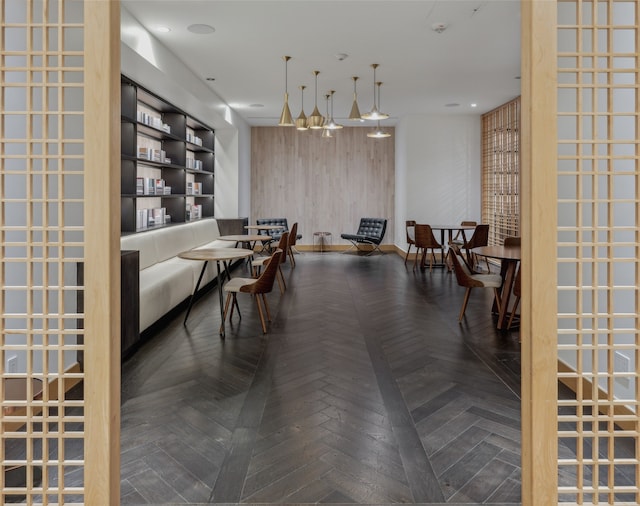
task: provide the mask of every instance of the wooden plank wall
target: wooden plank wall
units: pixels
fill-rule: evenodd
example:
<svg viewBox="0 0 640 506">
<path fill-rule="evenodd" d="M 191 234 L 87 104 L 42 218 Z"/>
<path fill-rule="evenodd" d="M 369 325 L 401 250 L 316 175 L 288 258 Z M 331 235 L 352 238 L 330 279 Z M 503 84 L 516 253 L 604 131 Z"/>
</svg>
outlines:
<svg viewBox="0 0 640 506">
<path fill-rule="evenodd" d="M 298 244 L 311 245 L 314 231 L 327 231 L 333 234 L 333 245 L 349 244 L 339 238 L 342 232 L 355 233 L 361 217 L 385 217 L 389 220 L 383 244 L 393 244 L 393 231 L 395 188 L 395 133 L 391 127 L 386 129 L 393 135 L 384 139 L 372 139 L 365 135 L 372 129 L 361 127 L 344 127 L 331 139 L 321 138 L 321 131 L 300 132 L 290 127 L 253 127 L 251 157 L 251 223 L 262 217 L 286 217 L 291 225 L 298 220 L 298 230 L 303 236 Z"/>
</svg>

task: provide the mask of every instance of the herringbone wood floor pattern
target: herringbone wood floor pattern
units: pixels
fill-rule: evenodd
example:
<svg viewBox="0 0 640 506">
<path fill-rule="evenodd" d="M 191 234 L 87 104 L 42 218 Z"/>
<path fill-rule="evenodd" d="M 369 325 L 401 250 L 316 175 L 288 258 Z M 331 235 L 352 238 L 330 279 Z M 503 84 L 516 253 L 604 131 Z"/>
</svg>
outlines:
<svg viewBox="0 0 640 506">
<path fill-rule="evenodd" d="M 269 296 L 273 319 L 267 335 L 262 335 L 254 303 L 249 296 L 238 297 L 243 319 L 234 319 L 223 342 L 216 333 L 220 321 L 215 290 L 197 302 L 185 327 L 180 313 L 123 365 L 122 392 L 122 504 L 287 503 L 330 503 L 519 504 L 520 496 L 519 344 L 517 332 L 497 332 L 490 313 L 491 292 L 474 291 L 462 325 L 456 318 L 464 292 L 446 270 L 415 271 L 394 254 L 372 256 L 308 253 L 297 257 L 297 267 L 284 266 L 288 289 L 282 296 L 276 288 Z"/>
</svg>

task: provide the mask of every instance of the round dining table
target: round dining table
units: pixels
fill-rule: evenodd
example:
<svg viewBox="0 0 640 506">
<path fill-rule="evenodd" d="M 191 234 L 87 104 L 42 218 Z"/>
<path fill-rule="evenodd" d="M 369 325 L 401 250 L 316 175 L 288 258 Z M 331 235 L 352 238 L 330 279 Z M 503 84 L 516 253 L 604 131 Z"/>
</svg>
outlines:
<svg viewBox="0 0 640 506">
<path fill-rule="evenodd" d="M 217 284 L 219 295 L 221 322 L 219 331 L 221 338 L 225 339 L 225 328 L 223 298 L 223 276 L 225 276 L 230 280 L 231 278 L 227 262 L 239 259 L 247 258 L 253 255 L 253 251 L 248 249 L 238 248 L 204 248 L 189 250 L 178 254 L 179 258 L 204 262 L 203 266 L 193 293 L 191 296 L 183 324 L 186 324 L 190 312 L 196 295 L 206 268 L 209 261 L 215 261 L 217 268 Z M 221 261 L 224 267 L 224 272 L 221 268 Z"/>
<path fill-rule="evenodd" d="M 218 239 L 219 240 L 234 242 L 236 247 L 241 243 L 249 243 L 251 251 L 255 249 L 255 244 L 260 241 L 266 241 L 270 242 L 272 238 L 270 235 L 260 234 L 238 234 L 234 235 L 229 235 L 219 236 Z M 265 252 L 265 247 L 263 242 L 263 246 L 260 252 Z"/>
<path fill-rule="evenodd" d="M 521 259 L 521 250 L 519 246 L 483 246 L 472 248 L 470 252 L 484 257 L 496 259 L 501 261 L 501 276 L 503 280 L 502 285 L 500 305 L 498 303 L 498 315 L 497 328 L 501 329 L 505 328 L 505 323 L 509 314 L 508 309 L 517 267 Z"/>
</svg>

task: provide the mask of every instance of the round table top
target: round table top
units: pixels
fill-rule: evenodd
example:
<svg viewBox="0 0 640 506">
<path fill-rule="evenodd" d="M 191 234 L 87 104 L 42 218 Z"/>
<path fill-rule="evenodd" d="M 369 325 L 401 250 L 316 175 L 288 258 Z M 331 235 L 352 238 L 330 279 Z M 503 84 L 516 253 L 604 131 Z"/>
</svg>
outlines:
<svg viewBox="0 0 640 506">
<path fill-rule="evenodd" d="M 191 260 L 210 261 L 217 261 L 232 260 L 249 257 L 254 253 L 252 250 L 240 248 L 204 248 L 202 249 L 195 249 L 186 251 L 178 254 L 179 259 L 180 258 Z"/>
<path fill-rule="evenodd" d="M 262 225 L 248 225 L 244 227 L 245 229 L 266 230 L 276 230 L 283 229 L 286 227 L 283 225 L 269 225 L 266 224 Z"/>
<path fill-rule="evenodd" d="M 514 260 L 512 261 L 520 260 L 521 252 L 520 247 L 515 246 L 511 247 L 497 246 L 483 246 L 479 247 L 473 248 L 470 251 L 478 255 L 503 260 Z"/>
<path fill-rule="evenodd" d="M 330 232 L 326 232 L 320 231 L 318 232 L 314 232 L 313 235 L 316 236 L 329 236 L 333 234 Z"/>
<path fill-rule="evenodd" d="M 240 234 L 236 235 L 226 235 L 218 237 L 219 240 L 231 241 L 236 242 L 250 242 L 257 241 L 270 240 L 271 236 L 267 235 L 249 234 Z"/>
</svg>

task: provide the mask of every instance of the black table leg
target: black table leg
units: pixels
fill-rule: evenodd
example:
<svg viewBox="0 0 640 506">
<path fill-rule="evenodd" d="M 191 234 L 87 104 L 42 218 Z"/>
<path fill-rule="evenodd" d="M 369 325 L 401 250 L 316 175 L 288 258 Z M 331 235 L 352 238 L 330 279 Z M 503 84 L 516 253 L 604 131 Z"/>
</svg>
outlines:
<svg viewBox="0 0 640 506">
<path fill-rule="evenodd" d="M 190 299 L 188 307 L 183 324 L 186 324 L 189 315 L 196 295 L 198 291 L 200 284 L 206 268 L 207 266 L 208 261 L 204 261 L 204 265 L 203 266 L 196 285 L 193 293 Z"/>
</svg>

